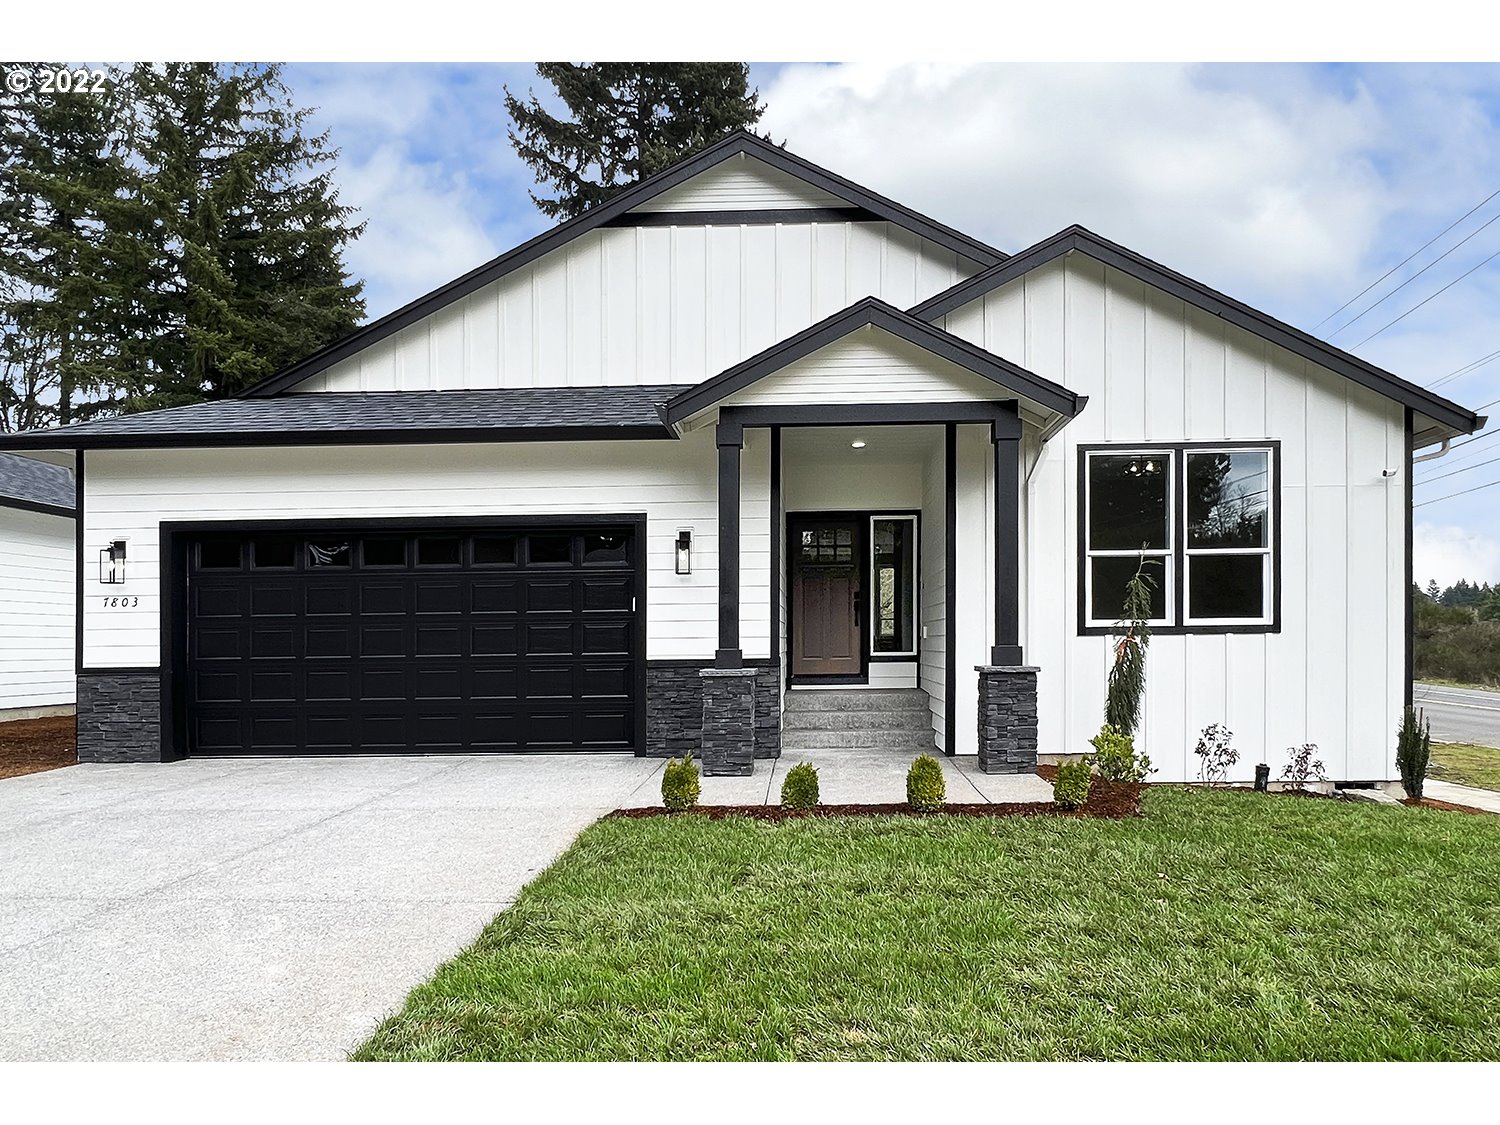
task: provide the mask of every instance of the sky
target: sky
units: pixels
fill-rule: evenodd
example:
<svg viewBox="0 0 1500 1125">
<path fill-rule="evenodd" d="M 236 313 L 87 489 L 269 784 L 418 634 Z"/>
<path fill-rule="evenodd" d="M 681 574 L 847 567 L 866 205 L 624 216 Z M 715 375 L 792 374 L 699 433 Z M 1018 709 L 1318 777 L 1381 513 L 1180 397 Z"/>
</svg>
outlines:
<svg viewBox="0 0 1500 1125">
<path fill-rule="evenodd" d="M 752 79 L 768 107 L 761 126 L 798 154 L 1011 253 L 1076 222 L 1424 386 L 1445 378 L 1439 392 L 1500 418 L 1500 357 L 1448 377 L 1500 350 L 1500 193 L 1500 133 L 1500 66 L 1463 64 L 752 64 Z M 548 92 L 529 64 L 340 64 L 290 65 L 287 82 L 341 151 L 336 177 L 342 200 L 358 208 L 368 227 L 346 256 L 352 272 L 365 280 L 368 313 L 376 318 L 551 226 L 528 199 L 534 179 L 509 146 L 502 90 Z M 1445 586 L 1461 578 L 1500 584 L 1500 488 L 1478 487 L 1500 481 L 1500 437 L 1420 465 L 1415 488 L 1415 577 Z M 1404 266 L 1402 261 L 1482 202 L 1479 208 Z M 1394 267 L 1400 267 L 1335 316 L 1334 312 Z"/>
</svg>

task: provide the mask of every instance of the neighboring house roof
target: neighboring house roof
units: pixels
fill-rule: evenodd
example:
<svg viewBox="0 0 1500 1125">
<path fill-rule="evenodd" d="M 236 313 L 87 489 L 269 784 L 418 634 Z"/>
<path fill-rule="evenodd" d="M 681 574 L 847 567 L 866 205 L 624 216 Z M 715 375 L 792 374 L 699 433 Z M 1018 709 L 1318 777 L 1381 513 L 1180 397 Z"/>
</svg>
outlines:
<svg viewBox="0 0 1500 1125">
<path fill-rule="evenodd" d="M 616 194 L 611 199 L 561 224 L 397 310 L 366 325 L 243 392 L 245 397 L 267 397 L 281 392 L 598 227 L 620 224 L 645 225 L 670 222 L 689 224 L 714 221 L 701 213 L 647 213 L 627 216 L 627 212 L 713 166 L 744 153 L 848 202 L 854 210 L 835 214 L 826 209 L 790 210 L 776 213 L 784 222 L 839 221 L 889 221 L 958 254 L 985 268 L 1006 260 L 1003 252 L 858 185 L 743 130 L 733 133 L 689 158 Z M 767 212 L 730 213 L 720 218 L 741 222 L 767 218 Z"/>
<path fill-rule="evenodd" d="M 1007 390 L 1067 418 L 1075 417 L 1087 400 L 1064 387 L 918 319 L 874 297 L 867 297 L 704 382 L 687 388 L 665 405 L 664 417 L 672 426 L 710 407 L 754 383 L 860 329 L 873 326 L 954 363 Z"/>
<path fill-rule="evenodd" d="M 71 472 L 66 468 L 37 461 L 24 457 L 0 453 L 0 507 L 7 506 L 69 516 L 75 515 L 76 491 Z"/>
<path fill-rule="evenodd" d="M 360 393 L 325 393 L 264 399 L 230 399 L 116 417 L 0 438 L 0 448 L 68 449 L 191 446 L 420 443 L 626 439 L 670 439 L 673 435 L 661 420 L 658 406 L 687 388 L 675 385 L 602 387 L 564 387 Z"/>
<path fill-rule="evenodd" d="M 933 321 L 1063 255 L 1076 250 L 1205 311 L 1402 404 L 1438 424 L 1418 434 L 1431 442 L 1456 433 L 1471 433 L 1483 427 L 1487 419 L 1439 395 L 1406 380 L 1075 224 L 913 307 L 909 312 L 920 320 Z"/>
</svg>

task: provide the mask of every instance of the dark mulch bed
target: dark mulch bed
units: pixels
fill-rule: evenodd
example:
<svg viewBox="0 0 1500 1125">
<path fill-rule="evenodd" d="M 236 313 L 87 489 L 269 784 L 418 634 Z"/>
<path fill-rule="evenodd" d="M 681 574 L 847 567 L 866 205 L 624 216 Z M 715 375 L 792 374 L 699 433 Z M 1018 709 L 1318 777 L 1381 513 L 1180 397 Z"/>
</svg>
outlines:
<svg viewBox="0 0 1500 1125">
<path fill-rule="evenodd" d="M 811 809 L 795 810 L 773 805 L 702 806 L 680 813 L 673 813 L 660 806 L 616 810 L 611 816 L 631 819 L 664 816 L 693 816 L 713 820 L 742 817 L 771 822 L 797 819 L 844 816 L 902 815 L 921 816 L 953 816 L 983 818 L 1039 816 L 1088 817 L 1118 819 L 1140 815 L 1140 796 L 1143 786 L 1108 781 L 1094 777 L 1088 802 L 1079 810 L 1063 810 L 1050 803 L 955 803 L 945 805 L 940 813 L 926 814 L 916 813 L 907 803 L 819 805 Z M 1037 773 L 1049 781 L 1055 780 L 1055 768 L 1041 765 Z"/>
<path fill-rule="evenodd" d="M 75 718 L 70 715 L 34 719 L 18 720 L 0 723 L 0 778 L 19 776 L 76 764 Z"/>
</svg>

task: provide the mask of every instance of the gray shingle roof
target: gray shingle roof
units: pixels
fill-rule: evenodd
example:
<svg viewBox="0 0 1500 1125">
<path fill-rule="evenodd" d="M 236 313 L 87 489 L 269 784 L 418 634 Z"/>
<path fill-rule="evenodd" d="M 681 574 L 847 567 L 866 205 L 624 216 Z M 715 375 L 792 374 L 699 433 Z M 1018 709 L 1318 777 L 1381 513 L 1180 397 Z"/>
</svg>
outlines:
<svg viewBox="0 0 1500 1125">
<path fill-rule="evenodd" d="M 0 453 L 0 505 L 13 501 L 73 510 L 75 506 L 75 490 L 71 474 L 66 468 L 45 463 L 14 455 Z"/>
<path fill-rule="evenodd" d="M 292 394 L 262 399 L 229 399 L 92 421 L 56 429 L 24 432 L 0 439 L 0 448 L 75 448 L 177 445 L 274 444 L 311 444 L 422 440 L 425 433 L 435 440 L 536 440 L 589 437 L 669 438 L 656 407 L 686 388 L 684 384 L 610 387 L 563 387 L 371 393 Z"/>
</svg>

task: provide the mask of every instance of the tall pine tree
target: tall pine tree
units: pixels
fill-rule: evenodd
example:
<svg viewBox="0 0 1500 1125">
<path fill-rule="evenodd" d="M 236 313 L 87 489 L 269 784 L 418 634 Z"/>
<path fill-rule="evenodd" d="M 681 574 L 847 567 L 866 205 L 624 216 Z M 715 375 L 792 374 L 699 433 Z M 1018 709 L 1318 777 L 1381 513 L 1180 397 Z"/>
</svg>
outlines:
<svg viewBox="0 0 1500 1125">
<path fill-rule="evenodd" d="M 519 155 L 534 171 L 539 185 L 551 185 L 555 196 L 530 193 L 542 213 L 557 219 L 572 218 L 613 196 L 618 190 L 653 174 L 736 129 L 753 127 L 764 112 L 757 90 L 749 88 L 747 63 L 634 63 L 538 63 L 538 75 L 551 84 L 570 115 L 562 118 L 548 112 L 530 91 L 524 101 L 505 89 L 505 104 L 513 123 L 509 138 Z"/>
<path fill-rule="evenodd" d="M 0 97 L 0 428 L 29 428 L 55 421 L 64 424 L 108 406 L 117 374 L 132 348 L 134 321 L 144 283 L 139 171 L 131 162 L 122 112 L 126 91 L 117 70 L 101 88 L 87 91 L 3 93 Z M 41 70 L 40 64 L 7 64 L 0 69 Z"/>
<path fill-rule="evenodd" d="M 137 409 L 230 396 L 352 330 L 363 316 L 362 282 L 351 280 L 342 263 L 342 249 L 364 229 L 351 221 L 354 210 L 339 203 L 331 178 L 336 154 L 326 136 L 305 131 L 310 109 L 297 107 L 282 79 L 280 65 L 140 64 L 131 73 L 140 162 L 150 171 L 144 195 L 154 222 L 150 252 L 160 283 L 150 298 L 151 363 L 136 372 L 126 408 Z"/>
</svg>

